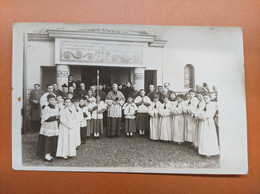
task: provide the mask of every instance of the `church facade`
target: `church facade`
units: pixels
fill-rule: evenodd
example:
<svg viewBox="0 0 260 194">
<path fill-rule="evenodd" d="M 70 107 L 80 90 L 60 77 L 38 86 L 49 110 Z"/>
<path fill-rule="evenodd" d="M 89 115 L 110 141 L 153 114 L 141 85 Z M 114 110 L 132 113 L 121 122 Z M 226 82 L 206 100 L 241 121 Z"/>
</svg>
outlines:
<svg viewBox="0 0 260 194">
<path fill-rule="evenodd" d="M 31 77 L 27 81 L 28 88 L 32 88 L 34 83 L 40 83 L 43 87 L 49 82 L 57 83 L 61 88 L 61 84 L 68 83 L 68 75 L 71 74 L 74 76 L 74 80 L 81 80 L 89 84 L 95 84 L 96 78 L 96 70 L 100 70 L 100 75 L 101 83 L 107 84 L 118 83 L 125 84 L 128 80 L 136 84 L 138 89 L 144 88 L 146 80 L 146 85 L 151 84 L 157 85 L 157 81 L 162 80 L 162 50 L 168 41 L 158 39 L 155 35 L 151 35 L 143 31 L 122 31 L 99 29 L 91 29 L 78 31 L 66 30 L 50 30 L 46 29 L 45 33 L 28 33 L 27 58 L 27 66 L 33 69 L 27 69 L 27 77 Z"/>
<path fill-rule="evenodd" d="M 60 88 L 64 84 L 68 84 L 68 75 L 73 75 L 75 81 L 80 80 L 85 83 L 87 87 L 96 84 L 97 78 L 97 70 L 99 70 L 100 83 L 109 85 L 113 83 L 125 84 L 128 80 L 135 84 L 137 89 L 147 88 L 151 84 L 162 84 L 162 51 L 168 41 L 159 39 L 155 35 L 151 35 L 144 31 L 137 31 L 127 30 L 123 31 L 104 29 L 97 29 L 74 30 L 56 29 L 57 30 L 47 29 L 41 30 L 37 32 L 25 33 L 25 45 L 24 84 L 24 114 L 26 115 L 24 119 L 24 129 L 28 128 L 30 113 L 30 108 L 29 95 L 35 83 L 39 83 L 44 91 L 46 84 L 57 83 Z"/>
<path fill-rule="evenodd" d="M 207 65 L 207 61 L 203 61 L 203 57 L 208 56 L 204 49 L 199 52 L 195 50 L 197 42 L 187 33 L 183 33 L 176 27 L 144 26 L 114 25 L 102 25 L 92 24 L 82 25 L 78 24 L 74 26 L 63 24 L 35 24 L 34 27 L 24 31 L 23 76 L 23 128 L 26 129 L 30 119 L 30 110 L 29 95 L 35 83 L 39 83 L 44 91 L 47 84 L 57 83 L 60 88 L 64 83 L 68 83 L 68 75 L 72 74 L 75 81 L 82 80 L 88 87 L 96 84 L 98 69 L 100 76 L 100 83 L 105 84 L 110 84 L 115 83 L 124 84 L 129 81 L 136 85 L 137 89 L 143 88 L 147 91 L 150 84 L 161 85 L 165 82 L 169 82 L 173 91 L 180 92 L 185 92 L 195 87 L 197 83 L 201 85 L 205 81 L 209 83 L 213 75 L 206 77 L 202 70 L 213 68 Z M 201 34 L 201 29 L 191 34 Z"/>
</svg>

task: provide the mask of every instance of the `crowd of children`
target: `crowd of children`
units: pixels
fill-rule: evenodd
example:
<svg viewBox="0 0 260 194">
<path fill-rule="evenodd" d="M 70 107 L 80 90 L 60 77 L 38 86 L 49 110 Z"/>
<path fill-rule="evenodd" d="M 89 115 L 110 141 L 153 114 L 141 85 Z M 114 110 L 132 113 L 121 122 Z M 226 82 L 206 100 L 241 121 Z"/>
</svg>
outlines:
<svg viewBox="0 0 260 194">
<path fill-rule="evenodd" d="M 121 105 L 124 118 L 124 128 L 126 137 L 132 137 L 134 133 L 138 132 L 140 137 L 143 137 L 146 131 L 149 131 L 149 136 L 151 140 L 159 141 L 171 141 L 176 143 L 180 146 L 183 142 L 191 142 L 191 146 L 197 149 L 200 155 L 210 156 L 219 154 L 218 134 L 216 128 L 217 123 L 213 120 L 218 108 L 216 100 L 207 92 L 197 92 L 190 90 L 186 95 L 180 94 L 176 95 L 173 91 L 169 95 L 165 94 L 161 96 L 155 94 L 149 98 L 142 89 L 136 97 L 129 95 L 125 103 Z M 42 108 L 41 115 L 41 126 L 37 151 L 37 155 L 42 156 L 45 161 L 52 162 L 54 157 L 60 157 L 65 159 L 76 156 L 77 149 L 81 144 L 85 144 L 87 137 L 91 137 L 98 139 L 103 132 L 103 114 L 109 106 L 107 102 L 102 100 L 98 94 L 96 97 L 84 98 L 86 97 L 76 98 L 63 97 L 60 95 L 54 95 L 50 93 L 47 96 L 47 104 Z"/>
<path fill-rule="evenodd" d="M 104 101 L 100 100 L 100 97 L 87 99 L 85 98 L 77 99 L 79 98 L 66 98 L 64 99 L 60 96 L 56 96 L 50 93 L 47 97 L 48 102 L 47 106 L 43 107 L 42 112 L 42 123 L 40 131 L 37 153 L 38 156 L 43 156 L 45 161 L 51 162 L 54 157 L 61 157 L 65 159 L 71 157 L 76 156 L 76 150 L 81 144 L 85 144 L 86 138 L 91 136 L 92 133 L 94 138 L 98 138 L 103 132 L 103 112 L 107 109 L 106 105 Z"/>
<path fill-rule="evenodd" d="M 149 113 L 151 117 L 150 122 L 151 124 L 150 131 L 151 129 L 150 138 L 156 140 L 171 141 L 176 142 L 179 146 L 184 142 L 191 142 L 191 146 L 197 149 L 200 155 L 211 156 L 219 154 L 219 146 L 216 125 L 218 124 L 214 122 L 214 117 L 218 108 L 217 102 L 211 98 L 210 93 L 198 93 L 196 98 L 194 90 L 190 90 L 186 96 L 180 94 L 176 96 L 176 100 L 170 101 L 166 95 L 164 98 L 164 102 L 159 107 L 154 104 L 158 102 L 158 97 L 154 96 L 154 103 L 150 109 Z"/>
</svg>

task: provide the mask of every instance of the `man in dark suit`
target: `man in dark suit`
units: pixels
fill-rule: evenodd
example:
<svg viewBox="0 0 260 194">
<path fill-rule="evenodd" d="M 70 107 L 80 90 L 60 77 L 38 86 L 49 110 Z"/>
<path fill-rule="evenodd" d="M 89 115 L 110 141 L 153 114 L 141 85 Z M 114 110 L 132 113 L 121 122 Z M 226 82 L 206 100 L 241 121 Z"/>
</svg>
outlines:
<svg viewBox="0 0 260 194">
<path fill-rule="evenodd" d="M 104 101 L 105 101 L 106 93 L 106 92 L 101 89 L 103 89 L 102 85 L 99 85 L 99 95 L 101 100 Z"/>
<path fill-rule="evenodd" d="M 67 97 L 68 91 L 68 86 L 65 84 L 63 84 L 62 87 L 62 97 L 65 98 Z"/>
<path fill-rule="evenodd" d="M 40 113 L 41 113 L 40 100 L 41 97 L 44 93 L 41 89 L 39 84 L 35 84 L 33 89 L 30 94 L 30 100 L 29 98 L 31 105 L 31 129 L 33 132 L 41 130 L 40 129 L 41 124 L 41 120 Z"/>
<path fill-rule="evenodd" d="M 167 95 L 169 98 L 170 94 L 174 91 L 170 90 L 170 83 L 169 82 L 165 82 L 164 85 L 164 89 L 167 89 Z"/>
<path fill-rule="evenodd" d="M 92 97 L 96 97 L 96 87 L 97 86 L 94 85 L 90 86 L 90 89 L 92 93 Z"/>
<path fill-rule="evenodd" d="M 136 85 L 134 83 L 132 87 L 133 90 L 131 95 L 134 99 L 135 98 L 139 95 L 139 91 L 136 89 Z"/>
<path fill-rule="evenodd" d="M 79 98 L 77 94 L 76 94 L 73 86 L 69 86 L 68 90 L 68 94 L 70 94 L 71 98 L 75 97 L 73 98 Z"/>
<path fill-rule="evenodd" d="M 53 85 L 54 90 L 53 93 L 57 96 L 62 96 L 63 94 L 61 90 L 59 90 L 58 85 L 59 84 L 55 83 Z"/>
<path fill-rule="evenodd" d="M 152 83 L 150 86 L 149 84 L 149 91 L 147 95 L 152 101 L 154 97 L 154 95 L 157 95 L 157 92 L 155 91 L 155 87 Z"/>
<path fill-rule="evenodd" d="M 158 87 L 157 85 L 157 91 L 159 98 L 159 100 L 162 104 L 164 102 L 163 97 L 163 88 L 160 84 Z"/>
<path fill-rule="evenodd" d="M 74 83 L 73 79 L 73 75 L 69 75 L 68 78 L 68 85 L 69 87 L 73 85 L 72 83 Z"/>
<path fill-rule="evenodd" d="M 132 84 L 129 80 L 126 84 L 126 89 L 125 87 L 124 92 L 125 98 L 126 98 L 132 95 L 133 91 Z"/>
<path fill-rule="evenodd" d="M 85 85 L 82 81 L 80 84 L 80 88 L 78 92 L 77 91 L 77 95 L 79 98 L 83 98 L 87 93 L 87 90 L 85 89 Z"/>
</svg>

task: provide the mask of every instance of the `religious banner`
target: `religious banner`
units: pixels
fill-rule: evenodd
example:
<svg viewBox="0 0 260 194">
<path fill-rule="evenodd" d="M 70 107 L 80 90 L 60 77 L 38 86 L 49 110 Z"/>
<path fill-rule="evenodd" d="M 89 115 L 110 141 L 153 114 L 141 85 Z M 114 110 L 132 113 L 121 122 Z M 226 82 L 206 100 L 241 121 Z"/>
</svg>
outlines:
<svg viewBox="0 0 260 194">
<path fill-rule="evenodd" d="M 62 39 L 56 39 L 55 42 L 56 51 L 55 56 L 55 60 L 56 64 L 84 65 L 99 66 L 97 65 L 117 66 L 134 67 L 138 67 L 143 66 L 143 44 L 123 43 L 108 42 L 98 41 L 84 40 Z"/>
</svg>

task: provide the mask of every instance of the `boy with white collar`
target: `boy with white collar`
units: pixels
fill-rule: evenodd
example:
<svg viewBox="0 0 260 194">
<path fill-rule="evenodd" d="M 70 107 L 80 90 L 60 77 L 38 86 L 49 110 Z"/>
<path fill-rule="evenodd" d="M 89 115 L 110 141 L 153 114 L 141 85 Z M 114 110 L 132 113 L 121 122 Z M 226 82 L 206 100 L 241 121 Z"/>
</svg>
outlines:
<svg viewBox="0 0 260 194">
<path fill-rule="evenodd" d="M 49 94 L 47 97 L 48 105 L 45 106 L 42 111 L 41 127 L 40 131 L 38 144 L 37 151 L 37 155 L 40 156 L 44 156 L 44 160 L 48 162 L 52 162 L 53 160 L 53 156 L 57 155 L 56 154 L 57 145 L 57 141 L 59 133 L 58 128 L 58 121 L 60 117 L 58 108 L 55 106 L 56 102 L 55 96 L 53 94 Z"/>
</svg>

